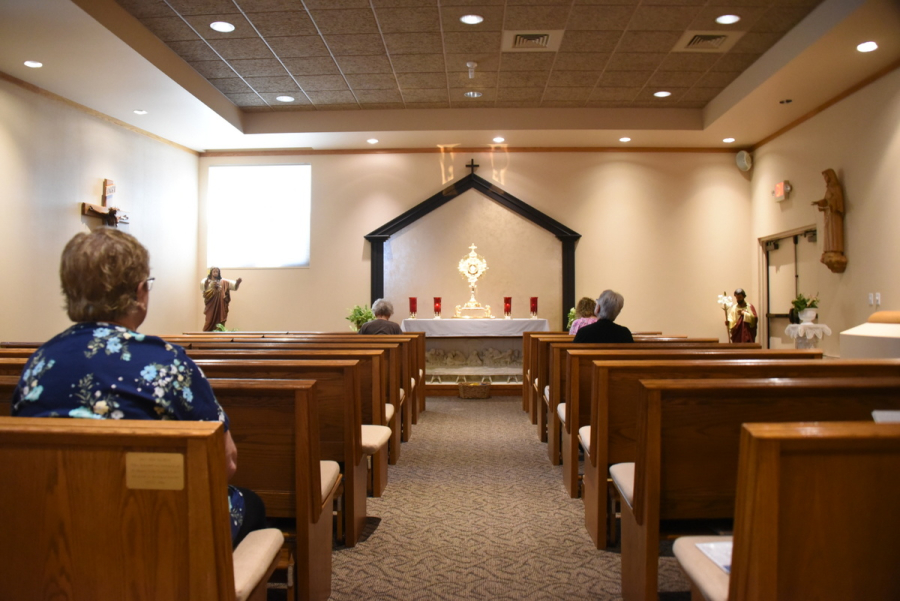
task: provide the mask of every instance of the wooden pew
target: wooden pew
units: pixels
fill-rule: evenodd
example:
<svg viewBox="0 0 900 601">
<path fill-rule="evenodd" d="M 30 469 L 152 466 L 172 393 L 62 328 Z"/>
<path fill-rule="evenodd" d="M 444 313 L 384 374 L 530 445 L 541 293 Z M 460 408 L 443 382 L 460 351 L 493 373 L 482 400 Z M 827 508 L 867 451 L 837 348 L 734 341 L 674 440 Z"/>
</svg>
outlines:
<svg viewBox="0 0 900 601">
<path fill-rule="evenodd" d="M 694 584 L 694 600 L 733 601 L 791 601 L 796 599 L 889 601 L 900 599 L 900 585 L 895 548 L 900 528 L 900 481 L 885 475 L 900 473 L 900 424 L 876 424 L 869 421 L 820 423 L 744 424 L 741 434 L 731 572 L 730 577 L 697 549 L 695 543 L 729 540 L 733 537 L 684 537 L 675 541 L 674 553 Z"/>
<path fill-rule="evenodd" d="M 699 520 L 728 519 L 734 516 L 740 427 L 745 422 L 833 421 L 869 420 L 873 409 L 900 409 L 900 378 L 856 378 L 774 379 L 675 380 L 643 380 L 638 406 L 637 456 L 635 462 L 616 464 L 610 468 L 610 473 L 622 497 L 622 593 L 624 601 L 657 599 L 659 541 L 662 535 L 685 534 L 684 527 Z"/>
<path fill-rule="evenodd" d="M 752 359 L 731 359 L 611 361 L 592 361 L 592 370 L 585 370 L 592 381 L 590 401 L 581 396 L 581 407 L 589 406 L 589 420 L 586 425 L 567 433 L 567 449 L 581 442 L 585 451 L 584 474 L 582 485 L 586 527 L 597 548 L 603 548 L 615 539 L 613 528 L 615 513 L 611 508 L 615 498 L 610 496 L 607 481 L 609 465 L 634 461 L 636 457 L 637 399 L 641 392 L 640 380 L 653 379 L 793 378 L 862 377 L 900 377 L 900 360 L 838 360 L 804 359 L 805 352 L 788 350 L 757 351 Z M 565 466 L 577 476 L 577 460 Z M 579 404 L 579 397 L 573 394 L 569 402 Z M 577 459 L 577 446 L 573 456 Z M 582 388 L 585 378 L 581 376 Z"/>
<path fill-rule="evenodd" d="M 523 332 L 523 403 L 522 408 L 524 412 L 529 412 L 532 418 L 532 423 L 536 425 L 536 414 L 532 409 L 535 392 L 537 373 L 537 363 L 532 361 L 532 357 L 536 350 L 536 341 L 533 337 L 543 335 L 568 336 L 568 332 L 562 331 L 555 332 Z"/>
<path fill-rule="evenodd" d="M 216 601 L 252 598 L 266 600 L 266 583 L 273 570 L 284 536 L 275 528 L 251 533 L 232 554 L 227 494 L 223 427 L 220 423 L 92 420 L 2 417 L 0 423 L 0 505 L 4 509 L 0 518 L 0 590 L 4 599 L 69 599 L 73 600 L 116 599 L 187 601 Z M 257 565 L 262 568 L 251 583 L 246 577 Z"/>
<path fill-rule="evenodd" d="M 650 337 L 643 342 L 637 342 L 628 344 L 580 343 L 568 341 L 547 341 L 544 353 L 548 364 L 542 374 L 546 373 L 546 380 L 542 386 L 537 409 L 537 425 L 539 438 L 543 442 L 548 442 L 548 456 L 554 465 L 559 464 L 561 449 L 559 439 L 560 422 L 556 410 L 558 404 L 565 401 L 566 386 L 565 373 L 566 351 L 571 350 L 629 349 L 638 350 L 711 349 L 724 352 L 737 352 L 749 350 L 761 350 L 757 343 L 741 344 L 722 344 L 712 339 L 670 338 L 656 338 L 654 342 L 649 342 Z M 539 347 L 546 344 L 541 340 Z"/>
<path fill-rule="evenodd" d="M 238 470 L 231 483 L 253 490 L 264 500 L 268 518 L 285 518 L 296 523 L 296 542 L 294 546 L 296 599 L 327 601 L 331 592 L 333 515 L 333 500 L 342 484 L 338 465 L 333 461 L 321 462 L 319 406 L 315 393 L 317 383 L 301 380 L 281 380 L 211 379 L 215 395 L 230 418 L 233 438 L 239 450 Z"/>
</svg>

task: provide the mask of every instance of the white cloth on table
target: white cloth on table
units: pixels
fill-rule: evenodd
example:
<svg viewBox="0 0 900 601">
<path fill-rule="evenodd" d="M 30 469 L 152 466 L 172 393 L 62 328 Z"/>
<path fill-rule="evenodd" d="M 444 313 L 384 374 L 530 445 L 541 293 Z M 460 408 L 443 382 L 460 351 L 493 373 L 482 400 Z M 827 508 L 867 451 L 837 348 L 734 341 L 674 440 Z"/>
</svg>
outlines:
<svg viewBox="0 0 900 601">
<path fill-rule="evenodd" d="M 406 332 L 425 332 L 427 337 L 456 336 L 488 337 L 493 336 L 520 336 L 525 332 L 537 331 L 544 332 L 549 331 L 549 322 L 545 319 L 462 319 L 448 318 L 444 319 L 404 319 L 401 323 L 401 331 Z"/>
<path fill-rule="evenodd" d="M 794 339 L 805 337 L 810 340 L 814 338 L 822 339 L 826 335 L 831 335 L 832 332 L 828 326 L 824 324 L 806 323 L 790 324 L 786 328 L 784 333 Z"/>
</svg>

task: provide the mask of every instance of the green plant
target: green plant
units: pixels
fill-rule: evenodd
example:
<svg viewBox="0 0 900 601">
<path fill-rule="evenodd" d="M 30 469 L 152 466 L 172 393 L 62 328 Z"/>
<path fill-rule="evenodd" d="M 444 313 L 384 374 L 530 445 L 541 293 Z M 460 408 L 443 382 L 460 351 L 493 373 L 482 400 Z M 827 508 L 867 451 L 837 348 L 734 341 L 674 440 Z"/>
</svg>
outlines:
<svg viewBox="0 0 900 601">
<path fill-rule="evenodd" d="M 800 292 L 792 302 L 793 308 L 798 312 L 808 308 L 818 308 L 819 301 L 818 296 L 806 297 Z"/>
<path fill-rule="evenodd" d="M 366 305 L 363 306 L 355 305 L 346 319 L 351 322 L 350 329 L 357 332 L 361 327 L 364 324 L 375 319 L 375 316 L 371 309 Z"/>
<path fill-rule="evenodd" d="M 575 307 L 572 307 L 568 313 L 568 321 L 566 326 L 566 330 L 572 329 L 571 328 L 571 327 L 576 317 L 576 311 Z"/>
<path fill-rule="evenodd" d="M 234 332 L 239 331 L 236 329 L 227 329 L 223 323 L 218 323 L 215 327 L 213 331 L 222 332 Z"/>
</svg>

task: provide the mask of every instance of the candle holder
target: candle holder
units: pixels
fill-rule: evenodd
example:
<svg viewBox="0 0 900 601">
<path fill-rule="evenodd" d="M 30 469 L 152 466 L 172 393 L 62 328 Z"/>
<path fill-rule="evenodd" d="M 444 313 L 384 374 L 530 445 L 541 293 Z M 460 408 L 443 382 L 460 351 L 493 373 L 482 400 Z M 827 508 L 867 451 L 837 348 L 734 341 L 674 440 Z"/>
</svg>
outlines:
<svg viewBox="0 0 900 601">
<path fill-rule="evenodd" d="M 409 297 L 409 305 L 410 319 L 416 319 L 417 311 L 417 297 Z"/>
<path fill-rule="evenodd" d="M 441 297 L 434 297 L 434 319 L 441 319 Z"/>
<path fill-rule="evenodd" d="M 504 297 L 504 319 L 511 319 L 511 297 Z"/>
<path fill-rule="evenodd" d="M 530 310 L 532 319 L 536 319 L 538 311 L 538 297 L 530 297 Z"/>
</svg>

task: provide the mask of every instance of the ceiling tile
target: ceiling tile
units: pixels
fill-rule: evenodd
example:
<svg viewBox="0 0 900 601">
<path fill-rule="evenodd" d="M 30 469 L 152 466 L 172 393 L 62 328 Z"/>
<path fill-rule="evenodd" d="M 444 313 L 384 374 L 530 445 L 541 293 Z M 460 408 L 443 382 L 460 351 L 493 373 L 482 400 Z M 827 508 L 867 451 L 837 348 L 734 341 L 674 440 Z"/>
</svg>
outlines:
<svg viewBox="0 0 900 601">
<path fill-rule="evenodd" d="M 601 87 L 643 87 L 653 73 L 652 71 L 606 71 L 602 75 L 598 84 Z"/>
<path fill-rule="evenodd" d="M 548 85 L 554 87 L 593 87 L 597 81 L 601 73 L 600 71 L 561 71 L 554 68 L 549 80 Z"/>
<path fill-rule="evenodd" d="M 297 8 L 298 4 L 295 0 L 237 0 L 237 3 L 244 13 L 275 12 L 289 11 Z"/>
<path fill-rule="evenodd" d="M 391 55 L 390 62 L 395 72 L 400 73 L 425 72 L 438 72 L 443 73 L 445 70 L 443 54 L 409 54 L 407 55 Z"/>
<path fill-rule="evenodd" d="M 559 53 L 554 64 L 554 69 L 558 70 L 577 71 L 585 71 L 602 70 L 610 58 L 610 54 L 606 53 Z"/>
<path fill-rule="evenodd" d="M 372 34 L 332 34 L 325 37 L 325 41 L 333 54 L 336 56 L 359 55 L 384 55 L 385 48 L 380 35 Z"/>
<path fill-rule="evenodd" d="M 140 22 L 151 31 L 156 36 L 165 42 L 189 40 L 197 40 L 201 38 L 181 18 L 173 17 L 144 18 Z"/>
<path fill-rule="evenodd" d="M 325 75 L 321 76 L 296 76 L 297 82 L 304 91 L 308 93 L 311 91 L 333 91 L 348 90 L 348 87 L 343 77 L 339 75 Z"/>
<path fill-rule="evenodd" d="M 360 101 L 360 108 L 364 110 L 385 110 L 392 109 L 397 110 L 407 108 L 402 102 L 372 102 L 372 103 Z"/>
<path fill-rule="evenodd" d="M 384 41 L 390 54 L 419 54 L 442 53 L 441 35 L 434 33 L 393 33 L 395 34 L 384 34 Z"/>
<path fill-rule="evenodd" d="M 246 77 L 245 80 L 254 90 L 260 93 L 267 92 L 277 93 L 284 92 L 291 92 L 298 91 L 297 85 L 291 77 L 286 76 L 282 77 Z"/>
<path fill-rule="evenodd" d="M 238 94 L 225 94 L 236 106 L 266 106 L 265 101 L 256 94 L 252 93 L 242 93 Z"/>
<path fill-rule="evenodd" d="M 639 32 L 627 31 L 623 35 L 618 50 L 624 52 L 661 52 L 668 53 L 674 46 L 682 34 L 679 32 L 649 32 L 643 31 Z"/>
<path fill-rule="evenodd" d="M 546 100 L 541 103 L 541 107 L 550 108 L 580 108 L 584 107 L 585 103 L 584 101 L 577 101 L 555 100 Z"/>
<path fill-rule="evenodd" d="M 454 108 L 470 109 L 485 108 L 494 108 L 495 106 L 494 101 L 485 101 L 480 98 L 476 100 L 474 99 L 451 100 L 451 107 Z"/>
<path fill-rule="evenodd" d="M 446 99 L 442 102 L 410 102 L 408 99 L 405 103 L 406 108 L 411 109 L 422 109 L 445 108 L 449 108 L 449 103 Z"/>
<path fill-rule="evenodd" d="M 620 31 L 577 31 L 567 30 L 564 35 L 560 48 L 560 52 L 614 52 L 622 34 Z"/>
<path fill-rule="evenodd" d="M 524 87 L 538 87 L 543 88 L 546 84 L 550 75 L 550 71 L 512 71 L 508 72 L 502 72 L 498 75 L 501 88 Z"/>
<path fill-rule="evenodd" d="M 378 34 L 378 28 L 372 10 L 367 9 L 324 10 L 317 9 L 309 11 L 312 19 L 319 30 L 323 35 L 336 34 Z"/>
<path fill-rule="evenodd" d="M 447 76 L 443 73 L 407 73 L 397 75 L 397 80 L 400 87 L 405 91 L 409 89 L 434 89 L 447 87 Z"/>
<path fill-rule="evenodd" d="M 497 96 L 498 100 L 507 101 L 519 101 L 540 102 L 544 91 L 544 87 L 522 87 L 520 88 L 503 88 L 499 90 Z"/>
<path fill-rule="evenodd" d="M 568 30 L 622 30 L 626 28 L 634 12 L 634 7 L 630 6 L 575 6 L 571 10 L 567 26 Z"/>
<path fill-rule="evenodd" d="M 240 78 L 234 77 L 229 78 L 222 78 L 210 79 L 209 82 L 219 90 L 225 94 L 246 93 L 251 91 L 246 82 Z"/>
<path fill-rule="evenodd" d="M 536 101 L 531 102 L 517 101 L 509 101 L 499 100 L 494 104 L 498 108 L 537 108 L 541 106 L 540 102 Z"/>
<path fill-rule="evenodd" d="M 558 30 L 565 29 L 569 11 L 569 5 L 561 6 L 508 6 L 505 13 L 504 30 Z"/>
<path fill-rule="evenodd" d="M 621 102 L 625 103 L 629 102 L 635 98 L 642 89 L 639 87 L 599 87 L 592 90 L 589 99 L 592 101 L 617 102 Z"/>
<path fill-rule="evenodd" d="M 378 56 L 344 56 L 336 58 L 338 65 L 345 75 L 350 74 L 379 74 L 392 73 L 391 62 L 385 54 Z"/>
<path fill-rule="evenodd" d="M 273 112 L 310 112 L 318 110 L 313 104 L 308 101 L 306 103 L 301 105 L 296 103 L 277 103 L 277 105 L 270 105 L 269 110 Z M 259 110 L 257 109 L 249 109 L 252 110 Z"/>
<path fill-rule="evenodd" d="M 402 94 L 403 98 L 406 103 L 441 102 L 448 102 L 448 93 L 446 88 L 440 89 L 403 89 Z"/>
<path fill-rule="evenodd" d="M 209 43 L 224 59 L 248 59 L 271 58 L 273 54 L 267 45 L 259 38 L 254 39 L 248 38 L 243 39 L 227 40 L 222 39 L 214 40 L 210 40 Z"/>
<path fill-rule="evenodd" d="M 804 7 L 774 6 L 764 12 L 756 22 L 752 26 L 751 31 L 756 32 L 772 32 L 785 33 L 795 26 L 810 12 L 808 8 Z"/>
<path fill-rule="evenodd" d="M 501 54 L 499 51 L 492 53 L 480 53 L 446 54 L 446 68 L 448 72 L 465 71 L 469 71 L 466 63 L 472 61 L 477 63 L 476 70 L 497 71 L 500 64 Z"/>
<path fill-rule="evenodd" d="M 606 66 L 606 71 L 631 71 L 635 70 L 650 71 L 657 69 L 666 56 L 664 53 L 640 53 L 618 52 L 612 55 Z"/>
<path fill-rule="evenodd" d="M 628 30 L 663 31 L 677 31 L 682 32 L 694 19 L 699 11 L 698 7 L 676 6 L 639 6 L 628 25 Z"/>
<path fill-rule="evenodd" d="M 696 84 L 697 86 L 704 87 L 711 87 L 724 88 L 742 74 L 739 72 L 707 72 Z"/>
<path fill-rule="evenodd" d="M 283 59 L 284 66 L 294 75 L 329 75 L 340 74 L 337 66 L 331 57 L 320 57 L 288 58 Z"/>
<path fill-rule="evenodd" d="M 692 72 L 658 71 L 650 77 L 647 85 L 652 87 L 669 89 L 667 88 L 682 87 L 687 88 L 693 86 L 704 75 L 700 72 Z"/>
<path fill-rule="evenodd" d="M 233 69 L 224 61 L 216 60 L 210 61 L 196 61 L 188 63 L 205 78 L 220 78 L 233 77 L 236 75 Z M 272 61 L 277 64 L 277 61 Z"/>
<path fill-rule="evenodd" d="M 207 40 L 227 39 L 230 40 L 252 38 L 260 37 L 247 20 L 240 14 L 220 14 L 196 16 L 185 16 L 184 18 L 199 35 L 201 37 Z M 231 24 L 235 27 L 234 31 L 226 33 L 217 31 L 211 28 L 210 24 L 219 21 L 223 21 Z"/>
<path fill-rule="evenodd" d="M 205 41 L 176 41 L 166 44 L 182 58 L 188 62 L 203 61 L 220 60 L 220 58 L 209 46 Z"/>
<path fill-rule="evenodd" d="M 551 68 L 553 63 L 554 53 L 536 52 L 528 53 L 503 53 L 501 58 L 500 71 L 545 71 Z"/>
<path fill-rule="evenodd" d="M 766 51 L 780 39 L 784 34 L 780 32 L 747 32 L 735 45 L 730 51 L 737 53 L 762 53 Z"/>
<path fill-rule="evenodd" d="M 283 59 L 287 58 L 321 56 L 329 56 L 329 52 L 322 40 L 319 36 L 292 36 L 288 37 L 273 37 L 267 38 L 267 41 L 277 56 Z"/>
<path fill-rule="evenodd" d="M 118 4 L 134 16 L 139 19 L 157 17 L 169 17 L 175 15 L 174 11 L 162 0 L 116 0 Z"/>
<path fill-rule="evenodd" d="M 269 12 L 253 13 L 247 15 L 250 21 L 263 37 L 278 36 L 319 35 L 308 14 L 304 11 L 285 11 L 283 12 Z"/>
<path fill-rule="evenodd" d="M 660 71 L 699 71 L 704 72 L 711 68 L 722 55 L 707 53 L 671 53 L 665 57 L 659 67 Z"/>
<path fill-rule="evenodd" d="M 229 0 L 168 0 L 174 10 L 183 15 L 229 14 L 237 12 L 233 3 Z"/>
<path fill-rule="evenodd" d="M 572 3 L 571 0 L 507 0 L 507 4 L 510 6 L 523 5 L 551 5 L 568 6 Z"/>
<path fill-rule="evenodd" d="M 446 32 L 443 37 L 444 47 L 447 53 L 489 53 L 499 51 L 501 44 L 501 32 Z"/>
<path fill-rule="evenodd" d="M 393 74 L 349 74 L 345 76 L 347 82 L 354 91 L 365 90 L 396 90 L 399 84 Z"/>
<path fill-rule="evenodd" d="M 478 87 L 495 87 L 497 84 L 497 71 L 479 71 L 475 73 L 475 78 L 469 78 L 468 73 L 464 72 L 456 72 L 448 74 L 448 79 L 451 86 L 457 87 L 470 85 Z"/>
<path fill-rule="evenodd" d="M 314 9 L 320 8 L 325 9 L 364 9 L 369 7 L 369 3 L 368 0 L 304 0 L 305 5 L 309 8 Z"/>
<path fill-rule="evenodd" d="M 358 104 L 347 102 L 330 102 L 324 101 L 322 102 L 317 102 L 315 106 L 317 110 L 332 111 L 362 110 Z"/>
<path fill-rule="evenodd" d="M 286 72 L 284 66 L 277 60 L 273 58 L 271 59 L 240 59 L 228 61 L 237 73 L 244 77 L 249 77 L 254 76 L 258 77 L 275 76 L 285 76 Z M 298 60 L 296 59 L 287 59 L 290 60 Z"/>
<path fill-rule="evenodd" d="M 700 87 L 694 87 L 687 91 L 681 98 L 681 102 L 688 102 L 697 101 L 707 103 L 718 95 L 724 88 Z"/>
<path fill-rule="evenodd" d="M 725 55 L 720 57 L 710 70 L 715 71 L 744 71 L 759 58 L 762 54 L 752 53 L 741 53 L 729 52 Z"/>
<path fill-rule="evenodd" d="M 424 8 L 413 8 L 381 9 L 376 12 L 377 21 L 382 33 L 409 33 L 440 32 L 440 14 L 436 6 Z"/>
<path fill-rule="evenodd" d="M 587 99 L 590 93 L 592 88 L 588 87 L 548 87 L 543 95 L 544 102 L 551 101 L 583 101 Z"/>
<path fill-rule="evenodd" d="M 472 32 L 501 31 L 503 28 L 504 6 L 486 6 L 482 5 L 462 6 L 450 6 L 445 2 L 441 2 L 440 14 L 444 32 Z M 460 22 L 460 17 L 469 14 L 477 14 L 484 18 L 484 22 L 474 25 L 470 25 Z"/>
<path fill-rule="evenodd" d="M 646 6 L 650 5 L 669 6 L 702 6 L 708 3 L 704 0 L 644 0 L 640 3 Z M 711 0 L 710 5 L 718 1 L 724 1 L 725 4 L 732 2 L 732 0 Z M 767 2 L 771 0 L 748 0 L 753 2 Z M 740 3 L 747 1 L 747 0 L 733 0 Z"/>
<path fill-rule="evenodd" d="M 342 104 L 350 106 L 356 104 L 355 98 L 349 90 L 342 91 L 338 90 L 321 90 L 311 91 L 305 90 L 307 95 L 313 103 L 317 105 L 326 104 Z"/>
<path fill-rule="evenodd" d="M 357 100 L 361 103 L 398 103 L 402 105 L 402 98 L 400 92 L 396 89 L 370 89 L 356 90 L 356 94 Z"/>
</svg>

